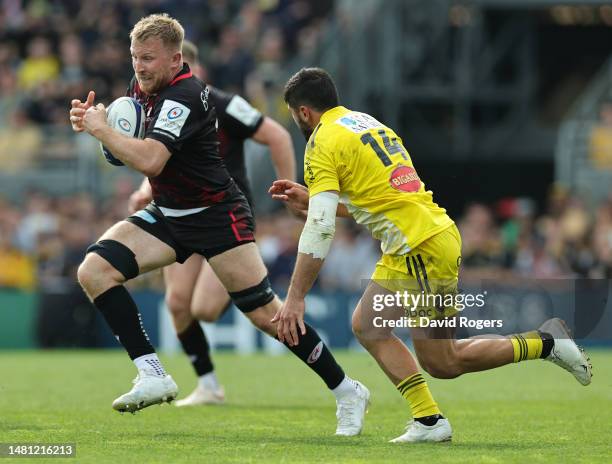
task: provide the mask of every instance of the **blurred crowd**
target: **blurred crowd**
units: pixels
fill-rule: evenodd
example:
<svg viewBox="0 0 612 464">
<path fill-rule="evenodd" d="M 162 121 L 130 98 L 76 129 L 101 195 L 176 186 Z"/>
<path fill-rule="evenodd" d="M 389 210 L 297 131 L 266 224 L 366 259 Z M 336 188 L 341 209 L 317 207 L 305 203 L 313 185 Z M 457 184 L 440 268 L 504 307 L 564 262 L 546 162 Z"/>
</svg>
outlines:
<svg viewBox="0 0 612 464">
<path fill-rule="evenodd" d="M 599 118 L 594 124 L 591 130 L 588 143 L 589 157 L 592 164 L 596 169 L 604 170 L 608 170 L 612 169 L 612 101 L 605 100 L 600 103 L 599 114 Z"/>
<path fill-rule="evenodd" d="M 491 206 L 476 203 L 469 205 L 458 223 L 463 239 L 462 264 L 468 277 L 502 278 L 515 276 L 538 279 L 559 278 L 612 278 L 612 194 L 607 200 L 591 207 L 583 198 L 571 194 L 561 187 L 552 186 L 545 210 L 539 214 L 532 200 L 525 198 L 506 198 Z"/>
<path fill-rule="evenodd" d="M 72 138 L 66 115 L 71 98 L 83 98 L 91 88 L 97 92 L 97 100 L 106 103 L 123 94 L 132 75 L 128 35 L 130 27 L 143 15 L 164 11 L 179 19 L 186 29 L 186 37 L 198 45 L 206 80 L 220 88 L 245 95 L 255 106 L 295 131 L 282 97 L 282 87 L 290 75 L 303 65 L 318 62 L 316 55 L 330 28 L 329 12 L 343 0 L 183 0 L 116 0 L 94 1 L 62 0 L 0 0 L 0 175 L 18 177 L 34 168 L 44 173 L 54 165 L 48 160 L 67 159 L 93 150 L 87 137 Z M 463 237 L 462 275 L 464 279 L 561 278 L 612 278 L 612 197 L 595 205 L 560 188 L 552 188 L 546 205 L 538 207 L 528 198 L 506 198 L 492 204 L 466 202 L 466 208 L 456 220 Z M 32 290 L 40 294 L 40 327 L 58 325 L 53 333 L 62 335 L 74 316 L 59 317 L 58 308 L 71 309 L 88 305 L 76 281 L 76 270 L 88 247 L 111 225 L 127 216 L 128 199 L 139 180 L 118 174 L 105 192 L 104 200 L 93 196 L 94 188 L 77 193 L 51 194 L 41 189 L 31 189 L 22 194 L 0 189 L 0 288 Z M 316 285 L 320 290 L 357 292 L 373 270 L 381 252 L 367 232 L 350 221 L 339 219 L 335 240 Z M 276 291 L 285 293 L 295 261 L 302 222 L 281 208 L 276 213 L 257 215 L 257 240 Z M 602 104 L 600 120 L 590 139 L 591 160 L 600 168 L 609 168 L 612 142 L 612 102 Z M 129 282 L 131 287 L 164 290 L 160 272 L 153 272 Z M 84 326 L 93 324 L 93 312 L 81 311 Z M 56 342 L 41 335 L 42 346 L 51 346 Z M 81 344 L 94 343 L 85 337 Z"/>
<path fill-rule="evenodd" d="M 128 34 L 132 25 L 145 14 L 164 11 L 180 20 L 186 31 L 186 37 L 198 45 L 207 81 L 221 88 L 243 94 L 268 115 L 288 121 L 289 117 L 281 100 L 282 86 L 295 67 L 313 53 L 325 27 L 325 18 L 333 7 L 333 0 L 188 0 L 177 2 L 166 0 L 112 0 L 83 2 L 76 0 L 0 0 L 0 170 L 17 172 L 39 164 L 47 149 L 46 139 L 49 128 L 65 128 L 67 124 L 67 109 L 72 98 L 84 98 L 90 89 L 96 90 L 97 100 L 107 104 L 124 93 L 132 73 Z"/>
<path fill-rule="evenodd" d="M 23 204 L 14 204 L 0 200 L 0 288 L 15 288 L 48 292 L 72 291 L 77 286 L 76 271 L 85 254 L 86 248 L 114 223 L 125 218 L 128 214 L 127 207 L 129 196 L 136 187 L 131 177 L 118 179 L 112 196 L 101 204 L 85 192 L 62 197 L 52 197 L 39 191 L 30 191 L 23 200 Z M 378 253 L 375 245 L 368 235 L 347 221 L 339 221 L 336 242 L 328 258 L 328 263 L 322 275 L 321 284 L 325 288 L 348 290 L 358 289 L 362 278 L 367 279 L 374 267 Z M 275 288 L 280 292 L 286 291 L 295 262 L 297 247 L 303 223 L 283 209 L 278 213 L 257 217 L 257 240 Z M 160 272 L 153 272 L 138 278 L 130 284 L 134 288 L 149 288 L 164 290 Z"/>
<path fill-rule="evenodd" d="M 539 213 L 531 200 L 523 198 L 506 198 L 493 205 L 475 203 L 467 206 L 463 215 L 456 221 L 461 231 L 463 243 L 462 270 L 464 277 L 499 278 L 517 277 L 545 279 L 550 278 L 612 278 L 612 197 L 590 209 L 582 200 L 559 188 L 553 188 L 546 209 Z M 87 246 L 111 225 L 127 216 L 127 201 L 135 186 L 131 178 L 120 178 L 115 185 L 113 195 L 101 204 L 85 193 L 54 198 L 37 191 L 30 191 L 21 205 L 0 202 L 0 287 L 49 290 L 74 287 L 76 283 L 76 269 L 83 257 Z M 371 275 L 380 252 L 377 243 L 370 238 L 369 233 L 351 221 L 339 219 L 335 240 L 317 285 L 322 289 L 348 291 L 360 290 L 363 280 Z M 277 213 L 258 217 L 257 240 L 275 288 L 282 293 L 286 290 L 295 261 L 302 222 L 282 209 Z M 163 289 L 159 272 L 137 278 L 133 285 Z"/>
<path fill-rule="evenodd" d="M 111 225 L 127 216 L 127 202 L 134 188 L 131 178 L 121 178 L 116 182 L 113 195 L 101 203 L 93 198 L 87 192 L 58 197 L 35 190 L 29 191 L 20 203 L 12 203 L 4 199 L 0 199 L 0 287 L 12 287 L 28 289 L 55 290 L 68 289 L 76 284 L 76 270 L 83 258 L 87 247 Z"/>
</svg>

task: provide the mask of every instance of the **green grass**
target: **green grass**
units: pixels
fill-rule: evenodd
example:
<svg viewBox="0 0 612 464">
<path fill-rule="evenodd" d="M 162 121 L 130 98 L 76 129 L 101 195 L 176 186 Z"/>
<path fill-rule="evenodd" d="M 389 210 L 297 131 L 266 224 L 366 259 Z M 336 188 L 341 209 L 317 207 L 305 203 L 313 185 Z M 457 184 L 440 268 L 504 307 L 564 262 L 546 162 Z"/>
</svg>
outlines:
<svg viewBox="0 0 612 464">
<path fill-rule="evenodd" d="M 453 380 L 430 380 L 430 388 L 454 427 L 453 443 L 438 445 L 391 445 L 386 442 L 401 433 L 408 416 L 406 404 L 367 355 L 340 353 L 338 358 L 348 372 L 365 383 L 371 390 L 372 402 L 363 434 L 353 438 L 334 437 L 335 409 L 333 398 L 321 381 L 290 356 L 268 357 L 261 355 L 245 357 L 222 353 L 215 356 L 218 373 L 225 386 L 229 403 L 225 406 L 185 409 L 167 405 L 151 407 L 134 415 L 119 415 L 109 407 L 113 399 L 130 388 L 135 369 L 123 352 L 0 352 L 0 442 L 73 442 L 77 444 L 77 459 L 51 460 L 55 462 L 172 463 L 186 462 L 209 463 L 232 462 L 325 462 L 490 463 L 609 462 L 612 458 L 611 436 L 612 424 L 612 351 L 591 352 L 595 373 L 593 385 L 584 388 L 557 367 L 538 361 L 509 366 L 490 372 L 469 375 Z M 196 382 L 186 358 L 178 356 L 161 358 L 181 388 L 181 397 L 188 393 Z M 0 459 L 0 463 L 32 461 Z"/>
</svg>

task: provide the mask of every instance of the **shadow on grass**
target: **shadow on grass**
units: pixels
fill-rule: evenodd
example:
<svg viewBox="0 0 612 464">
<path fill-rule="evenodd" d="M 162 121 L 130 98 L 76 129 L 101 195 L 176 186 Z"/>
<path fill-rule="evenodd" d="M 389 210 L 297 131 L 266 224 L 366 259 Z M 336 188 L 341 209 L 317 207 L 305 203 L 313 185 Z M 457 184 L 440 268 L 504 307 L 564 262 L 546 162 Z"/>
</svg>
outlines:
<svg viewBox="0 0 612 464">
<path fill-rule="evenodd" d="M 554 449 L 558 452 L 560 447 L 564 447 L 562 443 L 524 442 L 461 442 L 455 441 L 452 445 L 453 449 L 477 452 L 489 452 L 510 450 L 515 451 L 530 451 L 539 450 L 543 452 Z"/>
<path fill-rule="evenodd" d="M 335 410 L 335 405 L 331 401 L 329 405 L 311 405 L 313 404 L 293 405 L 287 404 L 281 405 L 273 403 L 245 403 L 227 404 L 219 406 L 222 409 L 226 409 L 229 411 L 260 410 L 280 412 L 285 411 L 311 411 L 315 410 L 320 411 L 331 410 Z"/>
<path fill-rule="evenodd" d="M 254 433 L 229 434 L 218 431 L 211 433 L 205 430 L 196 432 L 174 431 L 158 432 L 151 435 L 146 435 L 147 439 L 162 440 L 168 440 L 174 443 L 184 442 L 189 443 L 198 443 L 202 445 L 210 444 L 219 447 L 230 445 L 237 448 L 242 447 L 255 449 L 260 446 L 268 446 L 280 448 L 298 445 L 305 445 L 321 447 L 346 448 L 353 448 L 363 442 L 363 437 L 338 437 L 331 435 L 324 435 L 320 432 L 308 434 L 298 437 L 279 436 L 275 433 L 267 430 Z M 122 437 L 126 442 L 134 443 L 133 438 L 145 438 L 142 434 L 123 432 Z"/>
</svg>

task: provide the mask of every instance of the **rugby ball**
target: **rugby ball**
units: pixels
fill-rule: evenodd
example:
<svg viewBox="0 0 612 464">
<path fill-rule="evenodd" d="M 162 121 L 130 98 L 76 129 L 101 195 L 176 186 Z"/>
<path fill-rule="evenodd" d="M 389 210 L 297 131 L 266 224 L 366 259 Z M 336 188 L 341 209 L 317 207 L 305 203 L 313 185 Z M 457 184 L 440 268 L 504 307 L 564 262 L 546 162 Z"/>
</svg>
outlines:
<svg viewBox="0 0 612 464">
<path fill-rule="evenodd" d="M 108 106 L 107 110 L 107 121 L 108 125 L 120 133 L 127 136 L 142 139 L 144 138 L 145 128 L 145 114 L 142 106 L 136 99 L 125 96 L 117 99 Z M 110 151 L 100 143 L 101 150 L 107 161 L 111 164 L 117 166 L 121 166 L 125 164 L 114 157 Z"/>
</svg>

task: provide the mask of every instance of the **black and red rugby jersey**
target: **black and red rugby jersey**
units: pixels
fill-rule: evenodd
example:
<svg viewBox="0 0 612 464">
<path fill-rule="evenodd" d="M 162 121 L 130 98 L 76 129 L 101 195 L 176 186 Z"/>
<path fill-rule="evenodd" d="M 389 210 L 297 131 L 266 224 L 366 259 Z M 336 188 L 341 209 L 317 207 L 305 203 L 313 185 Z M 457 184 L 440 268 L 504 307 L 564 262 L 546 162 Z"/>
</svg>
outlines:
<svg viewBox="0 0 612 464">
<path fill-rule="evenodd" d="M 244 142 L 255 134 L 263 122 L 264 116 L 256 109 L 251 106 L 245 99 L 238 95 L 224 92 L 212 86 L 208 86 L 210 90 L 209 97 L 215 109 L 218 121 L 219 152 L 230 174 L 251 203 L 252 201 L 249 183 L 247 177 L 244 148 Z"/>
<path fill-rule="evenodd" d="M 164 144 L 172 154 L 161 173 L 157 176 L 149 179 L 152 189 L 154 202 L 157 206 L 175 209 L 189 209 L 210 206 L 215 204 L 235 201 L 243 195 L 230 175 L 219 153 L 219 145 L 216 128 L 217 120 L 213 103 L 210 98 L 210 89 L 200 80 L 192 75 L 188 65 L 184 64 L 183 68 L 167 86 L 156 95 L 146 95 L 141 91 L 135 78 L 133 78 L 128 89 L 128 95 L 138 100 L 145 107 L 146 120 L 145 138 L 152 138 Z"/>
</svg>

